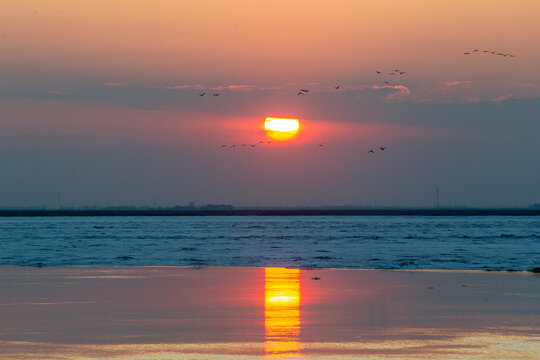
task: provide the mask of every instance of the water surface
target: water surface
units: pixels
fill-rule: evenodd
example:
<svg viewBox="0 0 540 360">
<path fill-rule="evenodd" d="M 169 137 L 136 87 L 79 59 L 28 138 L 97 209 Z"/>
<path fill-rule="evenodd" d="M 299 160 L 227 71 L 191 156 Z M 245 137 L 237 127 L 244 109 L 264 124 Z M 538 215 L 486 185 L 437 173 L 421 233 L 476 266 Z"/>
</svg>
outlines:
<svg viewBox="0 0 540 360">
<path fill-rule="evenodd" d="M 508 270 L 529 270 L 540 265 L 540 217 L 529 216 L 455 216 L 441 217 L 407 216 L 198 216 L 192 217 L 70 217 L 0 218 L 0 264 L 41 266 L 46 265 L 173 265 L 196 266 L 275 266 L 303 268 L 447 269 Z"/>
</svg>

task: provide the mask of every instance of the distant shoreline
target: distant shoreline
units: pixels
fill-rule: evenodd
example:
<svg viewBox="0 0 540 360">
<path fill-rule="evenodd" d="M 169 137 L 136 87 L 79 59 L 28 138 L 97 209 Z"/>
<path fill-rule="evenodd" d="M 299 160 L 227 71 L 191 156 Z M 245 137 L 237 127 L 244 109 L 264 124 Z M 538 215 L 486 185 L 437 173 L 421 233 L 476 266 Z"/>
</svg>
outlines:
<svg viewBox="0 0 540 360">
<path fill-rule="evenodd" d="M 247 209 L 207 210 L 186 210 L 164 209 L 130 209 L 126 210 L 116 209 L 76 210 L 67 209 L 45 210 L 25 209 L 15 210 L 0 210 L 0 217 L 77 217 L 118 216 L 540 216 L 540 209 L 485 209 L 481 208 L 475 209 L 293 209 Z"/>
</svg>

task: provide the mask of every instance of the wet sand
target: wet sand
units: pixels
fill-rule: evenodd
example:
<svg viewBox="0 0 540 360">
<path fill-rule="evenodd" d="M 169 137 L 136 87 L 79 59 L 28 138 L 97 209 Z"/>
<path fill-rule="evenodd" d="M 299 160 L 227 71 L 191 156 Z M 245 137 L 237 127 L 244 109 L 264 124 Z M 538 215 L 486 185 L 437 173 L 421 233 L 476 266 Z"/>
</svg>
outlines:
<svg viewBox="0 0 540 360">
<path fill-rule="evenodd" d="M 277 268 L 99 267 L 48 267 L 40 268 L 0 266 L 0 359 L 309 359 L 536 359 L 540 351 L 540 276 L 529 273 L 501 273 L 491 272 L 348 270 L 334 269 L 300 270 Z"/>
</svg>

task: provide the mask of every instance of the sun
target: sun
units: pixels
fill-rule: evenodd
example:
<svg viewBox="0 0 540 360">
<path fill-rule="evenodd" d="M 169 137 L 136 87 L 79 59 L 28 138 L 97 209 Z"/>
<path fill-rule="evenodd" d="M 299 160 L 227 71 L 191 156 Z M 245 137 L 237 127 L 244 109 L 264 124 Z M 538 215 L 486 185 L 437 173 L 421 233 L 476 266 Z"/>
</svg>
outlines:
<svg viewBox="0 0 540 360">
<path fill-rule="evenodd" d="M 264 128 L 267 133 L 269 137 L 275 140 L 284 141 L 289 140 L 293 138 L 297 135 L 299 128 L 299 123 L 298 119 L 282 118 L 278 118 L 266 117 L 264 124 Z"/>
</svg>

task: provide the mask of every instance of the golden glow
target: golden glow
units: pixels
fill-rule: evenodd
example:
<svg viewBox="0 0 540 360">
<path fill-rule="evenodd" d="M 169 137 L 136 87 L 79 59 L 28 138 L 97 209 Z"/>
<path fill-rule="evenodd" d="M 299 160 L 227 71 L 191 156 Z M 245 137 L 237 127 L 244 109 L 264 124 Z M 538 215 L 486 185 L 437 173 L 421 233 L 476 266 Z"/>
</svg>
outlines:
<svg viewBox="0 0 540 360">
<path fill-rule="evenodd" d="M 284 358 L 297 355 L 300 350 L 299 333 L 300 335 L 300 315 L 299 311 L 300 299 L 299 269 L 273 268 L 265 268 L 265 349 L 267 356 L 274 358 L 277 357 Z"/>
<path fill-rule="evenodd" d="M 273 139 L 283 141 L 291 139 L 296 135 L 299 129 L 299 123 L 298 119 L 278 118 L 266 117 L 264 124 L 264 128 L 270 138 L 271 137 Z"/>
</svg>

